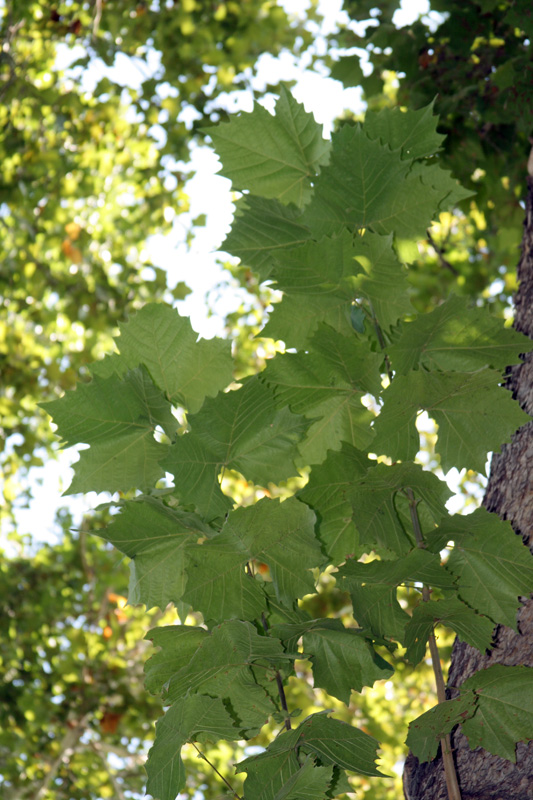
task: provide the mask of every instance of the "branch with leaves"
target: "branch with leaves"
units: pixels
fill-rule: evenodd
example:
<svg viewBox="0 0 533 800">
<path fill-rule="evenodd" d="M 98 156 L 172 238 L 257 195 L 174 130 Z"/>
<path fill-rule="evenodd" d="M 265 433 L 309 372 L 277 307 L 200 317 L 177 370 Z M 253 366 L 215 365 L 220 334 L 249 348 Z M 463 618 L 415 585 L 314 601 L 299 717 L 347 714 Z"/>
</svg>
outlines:
<svg viewBox="0 0 533 800">
<path fill-rule="evenodd" d="M 485 470 L 486 455 L 529 419 L 501 386 L 501 372 L 533 344 L 484 311 L 452 296 L 430 313 L 417 315 L 410 302 L 407 243 L 424 237 L 432 218 L 470 197 L 435 160 L 442 141 L 432 110 L 368 112 L 364 125 L 344 125 L 326 142 L 312 116 L 283 89 L 273 116 L 259 106 L 210 132 L 225 174 L 243 194 L 225 248 L 283 293 L 262 333 L 287 345 L 261 372 L 232 387 L 232 360 L 228 341 L 198 341 L 188 321 L 163 304 L 148 305 L 121 328 L 116 353 L 92 365 L 92 380 L 47 406 L 66 445 L 85 442 L 69 492 L 138 490 L 134 499 L 116 501 L 119 512 L 102 536 L 131 558 L 130 602 L 162 607 L 178 603 L 185 624 L 151 630 L 149 635 L 158 650 L 146 664 L 146 689 L 162 695 L 167 710 L 156 726 L 156 738 L 147 763 L 149 793 L 159 800 L 173 800 L 186 784 L 180 748 L 189 743 L 250 740 L 282 709 L 283 729 L 263 752 L 238 763 L 235 770 L 246 773 L 244 799 L 308 796 L 330 799 L 350 790 L 345 771 L 380 777 L 375 763 L 379 743 L 368 734 L 320 711 L 293 728 L 283 686 L 299 658 L 309 658 L 315 685 L 348 706 L 353 694 L 391 675 L 393 668 L 377 649 L 402 644 L 412 665 L 422 661 L 429 641 L 440 703 L 411 724 L 407 742 L 419 759 L 432 759 L 443 741 L 450 800 L 460 797 L 447 734 L 460 722 L 471 744 L 512 759 L 516 742 L 533 738 L 532 669 L 496 666 L 470 677 L 456 700 L 446 701 L 434 628 L 443 624 L 479 650 L 490 649 L 495 624 L 513 624 L 520 597 L 533 586 L 533 558 L 506 523 L 482 509 L 469 516 L 451 516 L 445 506 L 450 494 L 446 484 L 415 461 L 421 445 L 416 420 L 422 409 L 438 424 L 437 452 L 442 466 Z M 221 474 L 232 469 L 262 488 L 295 476 L 310 467 L 308 484 L 284 501 L 267 498 L 241 508 L 221 489 Z M 302 598 L 316 593 L 316 574 L 328 569 L 353 602 L 352 621 L 312 617 L 302 609 Z M 397 600 L 399 586 L 421 587 L 420 601 L 409 615 Z M 188 430 L 180 430 L 171 409 L 178 406 L 188 410 Z M 174 488 L 159 490 L 165 472 L 174 476 Z M 187 608 L 202 616 L 203 624 L 188 624 Z M 495 738 L 493 721 L 505 717 L 504 733 Z M 266 564 L 268 577 L 251 569 L 253 563 Z M 153 438 L 156 429 L 166 432 L 167 443 Z M 440 554 L 448 545 L 452 553 L 443 564 Z"/>
</svg>

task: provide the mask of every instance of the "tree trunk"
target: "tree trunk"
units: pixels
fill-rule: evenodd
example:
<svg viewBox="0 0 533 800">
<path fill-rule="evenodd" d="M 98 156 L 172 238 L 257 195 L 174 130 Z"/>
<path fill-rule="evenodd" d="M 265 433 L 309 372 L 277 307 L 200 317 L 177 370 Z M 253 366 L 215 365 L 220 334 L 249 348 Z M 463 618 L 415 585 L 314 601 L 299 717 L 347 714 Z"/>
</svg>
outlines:
<svg viewBox="0 0 533 800">
<path fill-rule="evenodd" d="M 480 747 L 472 751 L 459 725 L 451 736 L 462 800 L 533 800 L 533 742 L 518 744 L 516 750 L 517 764 L 492 755 Z M 511 522 L 515 531 L 533 551 L 533 421 L 518 430 L 510 444 L 502 446 L 501 454 L 493 456 L 489 480 L 483 503 L 488 510 Z M 447 698 L 458 696 L 458 687 L 475 672 L 496 664 L 533 666 L 533 600 L 522 598 L 522 605 L 518 613 L 518 633 L 504 626 L 497 626 L 495 633 L 495 648 L 485 655 L 470 646 L 455 640 L 448 680 Z M 527 180 L 526 212 L 521 256 L 518 268 L 519 287 L 515 299 L 515 328 L 533 339 L 533 167 Z M 434 762 L 421 763 L 410 753 L 406 761 L 404 773 L 404 789 L 406 800 L 447 800 L 446 786 L 440 750 Z M 533 353 L 528 353 L 521 364 L 507 368 L 506 385 L 526 412 L 533 414 Z"/>
</svg>

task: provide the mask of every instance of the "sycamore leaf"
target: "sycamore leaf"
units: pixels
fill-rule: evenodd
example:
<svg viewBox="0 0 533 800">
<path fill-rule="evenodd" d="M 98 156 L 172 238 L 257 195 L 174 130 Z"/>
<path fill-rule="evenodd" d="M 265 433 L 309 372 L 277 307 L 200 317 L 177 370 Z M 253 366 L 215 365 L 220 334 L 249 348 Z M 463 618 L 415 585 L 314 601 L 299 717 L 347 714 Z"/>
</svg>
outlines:
<svg viewBox="0 0 533 800">
<path fill-rule="evenodd" d="M 473 692 L 469 692 L 455 699 L 444 701 L 423 714 L 410 723 L 406 744 L 412 752 L 421 762 L 430 761 L 435 757 L 441 739 L 447 734 L 458 724 L 463 723 L 476 713 L 477 699 Z"/>
<path fill-rule="evenodd" d="M 220 739 L 236 740 L 241 737 L 239 730 L 234 724 L 221 699 L 198 695 L 194 695 L 184 699 L 167 710 L 165 714 L 156 724 L 156 736 L 146 764 L 148 779 L 146 791 L 158 800 L 175 800 L 176 796 L 185 786 L 185 768 L 180 755 L 181 747 L 188 741 L 216 742 Z"/>
<path fill-rule="evenodd" d="M 267 198 L 275 198 L 284 203 L 294 203 L 300 207 L 312 196 L 311 180 L 329 157 L 330 142 L 322 138 L 322 126 L 316 122 L 312 114 L 305 111 L 304 107 L 293 98 L 286 88 L 282 86 L 273 116 L 260 105 L 255 103 L 253 111 L 232 117 L 231 121 L 208 130 L 222 164 L 221 174 L 232 180 L 234 190 L 247 190 Z"/>
<path fill-rule="evenodd" d="M 415 544 L 412 530 L 405 528 L 396 506 L 396 496 L 408 488 L 412 489 L 417 499 L 422 501 L 424 508 L 436 522 L 446 513 L 445 504 L 451 494 L 446 485 L 433 474 L 422 469 L 419 465 L 404 463 L 390 466 L 379 464 L 369 470 L 367 475 L 354 481 L 346 496 L 353 508 L 354 518 L 362 543 L 374 548 L 384 548 L 400 555 L 408 552 Z"/>
<path fill-rule="evenodd" d="M 269 675 L 271 666 L 288 657 L 284 652 L 279 639 L 259 635 L 251 623 L 233 620 L 217 626 L 202 640 L 188 663 L 180 667 L 181 657 L 176 665 L 176 671 L 170 678 L 165 696 L 165 702 L 172 703 L 182 702 L 183 698 L 190 694 L 205 694 L 222 698 L 226 707 L 230 709 L 235 723 L 242 731 L 246 738 L 256 735 L 276 708 L 270 695 L 278 692 Z"/>
<path fill-rule="evenodd" d="M 331 335 L 327 332 L 323 353 L 308 354 L 302 353 L 280 355 L 270 361 L 261 378 L 274 390 L 278 403 L 289 406 L 294 413 L 302 413 L 312 421 L 306 435 L 299 448 L 304 464 L 319 463 L 324 460 L 328 449 L 339 449 L 343 440 L 355 447 L 363 448 L 371 441 L 373 434 L 370 425 L 374 415 L 360 403 L 364 392 L 360 386 L 377 380 L 377 366 L 381 359 L 360 346 L 353 333 L 351 351 L 347 340 L 331 330 Z M 327 348 L 328 342 L 333 342 L 333 349 Z M 355 370 L 350 384 L 351 367 Z M 376 376 L 372 376 L 372 367 Z M 358 386 L 360 374 L 361 382 Z"/>
<path fill-rule="evenodd" d="M 415 608 L 405 631 L 406 656 L 412 664 L 418 664 L 424 657 L 429 636 L 436 624 L 441 624 L 454 630 L 460 639 L 483 652 L 491 647 L 494 623 L 486 617 L 478 614 L 458 598 L 451 597 L 441 600 L 422 603 Z"/>
<path fill-rule="evenodd" d="M 431 369 L 473 371 L 487 365 L 502 370 L 508 365 L 518 362 L 520 354 L 533 349 L 533 341 L 511 328 L 505 328 L 500 320 L 489 315 L 486 309 L 470 307 L 466 298 L 451 296 L 433 311 L 419 316 L 412 322 L 404 324 L 401 336 L 387 350 L 395 370 L 404 375 L 421 364 Z"/>
<path fill-rule="evenodd" d="M 308 757 L 300 769 L 290 777 L 275 795 L 274 800 L 302 800 L 305 798 L 313 798 L 313 800 L 326 800 L 327 796 L 327 792 L 332 779 L 333 767 L 325 767 L 315 766 L 313 758 Z"/>
<path fill-rule="evenodd" d="M 397 601 L 397 587 L 401 584 L 418 582 L 448 588 L 453 587 L 454 581 L 441 565 L 439 556 L 422 549 L 416 548 L 406 556 L 392 561 L 383 561 L 375 560 L 369 563 L 361 563 L 351 559 L 340 568 L 338 575 L 340 588 L 348 590 L 352 598 L 354 615 L 360 625 L 380 637 L 392 637 L 400 641 L 404 640 L 404 629 L 410 618 Z"/>
<path fill-rule="evenodd" d="M 454 466 L 458 468 L 465 467 L 484 473 L 488 451 L 498 451 L 502 443 L 509 441 L 513 433 L 531 418 L 513 400 L 509 392 L 498 385 L 501 379 L 500 373 L 487 367 L 476 372 L 459 372 L 431 373 L 419 370 L 394 378 L 391 385 L 383 394 L 384 406 L 374 425 L 376 436 L 373 445 L 376 453 L 388 455 L 394 459 L 406 461 L 414 458 L 419 448 L 419 435 L 414 424 L 420 408 L 426 410 L 439 426 L 437 451 L 440 455 L 443 470 L 447 471 Z"/>
<path fill-rule="evenodd" d="M 145 638 L 151 640 L 160 650 L 150 657 L 144 666 L 145 678 L 145 687 L 153 694 L 162 692 L 172 676 L 188 663 L 203 640 L 209 633 L 201 626 L 172 625 L 151 629 Z"/>
<path fill-rule="evenodd" d="M 120 514 L 113 517 L 112 523 L 98 534 L 131 558 L 130 571 L 129 603 L 135 605 L 143 602 L 148 609 L 158 605 L 163 611 L 170 602 L 176 603 L 182 596 L 186 581 L 186 570 L 185 549 L 187 544 L 197 541 L 199 537 L 214 533 L 199 518 L 192 514 L 170 508 L 154 498 L 142 497 L 122 504 Z"/>
<path fill-rule="evenodd" d="M 265 757 L 268 751 L 262 755 L 253 756 L 237 764 L 236 772 L 246 772 L 247 776 L 244 785 L 244 800 L 275 800 L 279 792 L 283 791 L 293 776 L 297 775 L 301 767 L 294 751 L 284 750 L 272 753 Z"/>
<path fill-rule="evenodd" d="M 162 463 L 163 467 L 174 475 L 176 492 L 186 504 L 194 502 L 200 512 L 210 518 L 224 514 L 231 505 L 231 501 L 220 491 L 219 474 L 223 468 L 235 469 L 254 482 L 266 486 L 271 482 L 278 482 L 298 474 L 294 463 L 299 455 L 297 445 L 309 424 L 305 419 L 292 413 L 286 408 L 278 409 L 271 390 L 255 377 L 244 382 L 242 388 L 222 394 L 214 399 L 208 399 L 199 413 L 189 417 L 191 432 L 179 437 Z"/>
<path fill-rule="evenodd" d="M 461 686 L 461 694 L 472 691 L 477 697 L 477 713 L 462 723 L 462 729 L 467 738 L 471 749 L 481 746 L 491 753 L 516 763 L 516 742 L 533 740 L 533 667 L 495 665 L 476 673 Z"/>
<path fill-rule="evenodd" d="M 436 131 L 439 118 L 433 115 L 433 103 L 418 110 L 410 110 L 404 111 L 397 107 L 393 108 L 385 108 L 377 112 L 367 110 L 365 117 L 365 131 L 371 139 L 379 139 L 393 150 L 401 149 L 402 158 L 415 159 L 433 155 L 441 149 L 441 145 L 446 137 Z"/>
<path fill-rule="evenodd" d="M 460 597 L 478 612 L 490 617 L 495 623 L 504 624 L 516 630 L 516 613 L 519 606 L 518 595 L 529 595 L 533 583 L 533 558 L 527 548 L 508 522 L 502 520 L 497 516 L 481 508 L 469 515 L 453 515 L 444 520 L 435 534 L 440 541 L 454 540 L 455 546 L 445 567 L 456 577 Z"/>
<path fill-rule="evenodd" d="M 177 426 L 169 404 L 143 367 L 128 371 L 121 379 L 117 374 L 107 378 L 94 377 L 90 383 L 78 385 L 75 391 L 66 393 L 62 398 L 42 405 L 45 410 L 52 415 L 64 444 L 69 446 L 82 443 L 90 445 L 90 449 L 81 451 L 79 460 L 75 466 L 75 476 L 65 495 L 83 491 L 127 491 L 133 488 L 150 488 L 165 474 L 158 462 L 166 453 L 168 448 L 154 439 L 155 427 L 160 426 L 170 434 Z"/>
<path fill-rule="evenodd" d="M 200 545 L 192 545 L 189 549 L 188 583 L 184 597 L 196 609 L 200 610 L 206 619 L 226 619 L 234 617 L 252 620 L 260 617 L 265 608 L 265 598 L 258 581 L 252 578 L 245 570 L 246 563 L 255 560 L 268 564 L 278 600 L 291 607 L 296 599 L 314 591 L 315 583 L 310 569 L 324 563 L 324 557 L 314 533 L 314 514 L 306 505 L 291 497 L 283 503 L 265 498 L 251 507 L 237 509 L 231 512 L 221 533 Z"/>
<path fill-rule="evenodd" d="M 370 304 L 371 314 L 383 330 L 387 330 L 406 314 L 412 313 L 413 309 L 409 297 L 409 288 L 406 278 L 406 270 L 399 262 L 392 245 L 392 234 L 383 236 L 367 231 L 363 237 L 356 237 L 354 244 L 354 255 L 362 267 L 361 273 L 349 280 L 355 295 L 364 299 Z"/>
<path fill-rule="evenodd" d="M 285 206 L 275 200 L 270 200 L 247 194 L 236 203 L 236 213 L 232 228 L 220 248 L 234 256 L 240 258 L 241 262 L 253 269 L 263 281 L 269 278 L 277 255 L 282 251 L 301 245 L 311 238 L 311 232 L 300 220 L 300 213 L 296 208 Z"/>
<path fill-rule="evenodd" d="M 382 775 L 375 765 L 379 743 L 375 739 L 356 728 L 336 719 L 330 719 L 323 712 L 309 716 L 297 729 L 280 734 L 269 746 L 265 752 L 237 764 L 237 772 L 246 771 L 249 779 L 255 773 L 268 774 L 267 770 L 272 771 L 273 761 L 283 754 L 300 752 L 317 755 L 324 764 L 336 766 L 370 776 Z"/>
<path fill-rule="evenodd" d="M 394 233 L 398 239 L 423 238 L 431 222 L 443 205 L 451 205 L 470 195 L 454 181 L 437 165 L 429 165 L 404 159 L 399 149 L 391 150 L 389 146 L 369 137 L 364 127 L 346 125 L 333 135 L 330 161 L 315 181 L 315 193 L 301 220 L 310 227 L 316 237 L 333 234 L 345 227 L 352 231 L 366 227 L 379 234 Z"/>
<path fill-rule="evenodd" d="M 395 670 L 376 653 L 370 643 L 358 631 L 345 628 L 340 620 L 332 619 L 320 619 L 301 624 L 273 626 L 272 634 L 286 640 L 303 635 L 304 652 L 309 654 L 311 660 L 315 687 L 319 687 L 348 705 L 352 690 L 360 692 L 364 686 L 372 686 L 375 681 L 389 678 Z"/>
<path fill-rule="evenodd" d="M 326 461 L 312 469 L 308 483 L 296 496 L 310 506 L 317 516 L 317 536 L 324 546 L 333 564 L 344 562 L 349 555 L 354 556 L 358 550 L 359 541 L 353 518 L 352 508 L 345 496 L 353 481 L 363 476 L 371 464 L 365 453 L 343 443 L 340 452 L 329 452 Z"/>
<path fill-rule="evenodd" d="M 126 323 L 120 325 L 120 336 L 116 343 L 121 355 L 110 357 L 107 368 L 108 359 L 97 363 L 92 371 L 102 375 L 102 370 L 112 369 L 120 374 L 141 364 L 145 366 L 154 382 L 172 404 L 184 406 L 191 412 L 198 411 L 206 396 L 213 396 L 231 382 L 233 366 L 230 342 L 222 339 L 198 340 L 198 335 L 192 328 L 189 320 L 167 305 L 152 303 L 145 306 Z"/>
<path fill-rule="evenodd" d="M 439 739 L 460 723 L 471 749 L 482 747 L 492 754 L 516 763 L 516 742 L 533 740 L 533 668 L 524 666 L 509 666 L 498 664 L 477 672 L 460 686 L 460 695 L 457 699 L 444 702 L 422 715 L 411 723 L 406 743 L 417 757 L 422 761 L 430 760 L 436 755 Z"/>
<path fill-rule="evenodd" d="M 360 265 L 355 261 L 352 236 L 344 230 L 339 236 L 308 242 L 301 246 L 290 250 L 284 249 L 277 254 L 272 276 L 276 281 L 276 287 L 284 292 L 283 300 L 276 304 L 261 335 L 283 340 L 288 346 L 304 349 L 320 322 L 325 322 L 337 330 L 350 330 L 349 318 L 355 293 L 349 282 L 361 269 Z"/>
</svg>

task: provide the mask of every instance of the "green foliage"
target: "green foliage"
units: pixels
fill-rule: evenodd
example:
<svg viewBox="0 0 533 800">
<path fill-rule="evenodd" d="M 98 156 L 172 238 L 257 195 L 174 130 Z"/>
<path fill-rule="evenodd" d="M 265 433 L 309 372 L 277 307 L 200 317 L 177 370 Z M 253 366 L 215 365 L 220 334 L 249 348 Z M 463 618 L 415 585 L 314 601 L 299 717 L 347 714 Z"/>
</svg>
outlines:
<svg viewBox="0 0 533 800">
<path fill-rule="evenodd" d="M 225 130 L 221 149 L 240 188 L 267 192 L 262 200 L 249 195 L 225 246 L 235 256 L 252 229 L 267 247 L 252 252 L 264 273 L 284 293 L 263 334 L 284 340 L 292 352 L 277 353 L 263 371 L 223 390 L 224 371 L 213 370 L 216 396 L 202 379 L 200 398 L 181 384 L 180 357 L 186 377 L 197 349 L 199 371 L 217 360 L 220 342 L 192 343 L 189 328 L 164 306 L 151 306 L 126 325 L 125 350 L 95 368 L 92 382 L 50 406 L 64 440 L 92 445 L 81 457 L 75 487 L 95 488 L 87 463 L 111 469 L 99 440 L 116 445 L 117 466 L 107 488 L 136 489 L 145 493 L 120 502 L 121 514 L 102 535 L 131 557 L 133 598 L 147 605 L 171 601 L 202 615 L 203 634 L 192 624 L 150 633 L 160 650 L 147 666 L 147 685 L 170 706 L 159 723 L 148 763 L 149 791 L 160 800 L 172 800 L 188 780 L 179 750 L 191 744 L 206 758 L 202 747 L 217 740 L 260 739 L 265 751 L 236 764 L 236 773 L 245 772 L 244 798 L 289 799 L 315 791 L 322 800 L 348 791 L 344 770 L 375 777 L 378 740 L 356 726 L 347 709 L 352 695 L 393 672 L 387 653 L 400 643 L 413 663 L 421 659 L 434 625 L 445 625 L 476 646 L 490 648 L 493 624 L 508 624 L 533 577 L 531 555 L 505 522 L 485 512 L 451 518 L 444 505 L 450 493 L 442 481 L 415 462 L 420 440 L 415 421 L 422 409 L 440 426 L 435 447 L 443 465 L 483 470 L 487 454 L 529 419 L 499 385 L 501 361 L 516 360 L 533 345 L 515 334 L 499 338 L 496 320 L 453 299 L 430 320 L 410 307 L 405 253 L 440 211 L 467 196 L 433 157 L 441 142 L 430 110 L 406 115 L 385 110 L 366 125 L 344 126 L 332 137 L 329 164 L 318 169 L 319 158 L 305 160 L 311 198 L 303 209 L 278 202 L 294 178 L 294 164 L 272 182 L 262 180 L 273 168 L 271 143 L 264 130 L 286 130 L 286 119 L 305 120 L 305 139 L 318 153 L 319 128 L 288 93 L 283 93 L 278 122 L 266 120 L 263 109 L 229 124 L 255 144 L 254 157 L 237 165 Z M 506 680 L 489 682 L 480 674 L 463 685 L 470 699 L 413 722 L 417 751 L 431 758 L 431 741 L 470 714 L 464 733 L 478 744 L 481 736 L 475 720 L 497 715 L 501 705 L 531 687 L 530 673 L 499 666 Z M 326 690 L 350 723 L 315 710 L 294 729 L 292 719 L 302 712 L 288 706 L 284 685 L 299 678 L 295 660 L 310 659 L 316 694 Z M 263 491 L 262 500 L 236 508 L 226 471 L 231 469 Z M 342 613 L 320 615 L 320 584 L 335 579 Z M 511 743 L 532 736 L 528 723 L 511 722 L 496 748 L 508 757 Z M 309 483 L 298 491 L 293 479 L 282 500 L 269 497 L 275 484 L 294 478 L 302 466 L 310 469 Z M 278 244 L 270 215 L 256 212 L 268 207 L 304 234 L 292 239 L 282 227 Z M 162 487 L 153 466 L 156 447 L 160 469 L 174 475 L 175 487 Z M 106 403 L 98 401 L 106 384 L 126 400 L 119 417 L 109 390 Z M 473 325 L 455 324 L 452 308 L 463 310 Z M 135 434 L 126 471 L 123 439 Z M 94 397 L 96 413 L 91 417 L 86 397 Z M 285 732 L 265 737 L 281 721 Z M 168 411 L 178 405 L 182 425 Z M 354 327 L 353 308 L 365 314 Z M 391 283 L 400 299 L 389 304 Z M 452 553 L 441 562 L 440 551 L 447 546 Z M 160 427 L 171 442 L 161 442 Z"/>
<path fill-rule="evenodd" d="M 36 402 L 51 399 L 74 386 L 79 372 L 109 349 L 116 325 L 145 303 L 170 297 L 165 271 L 150 262 L 145 246 L 151 235 L 169 233 L 174 217 L 190 210 L 182 161 L 188 161 L 190 144 L 204 140 L 203 128 L 221 119 L 221 95 L 248 87 L 260 54 L 305 50 L 310 43 L 310 32 L 275 3 L 196 0 L 172 3 L 119 0 L 91 3 L 82 1 L 50 3 L 43 0 L 6 0 L 0 6 L 0 189 L 1 263 L 0 358 L 2 362 L 2 441 L 0 457 L 6 482 L 6 509 L 23 503 L 17 476 L 53 452 L 50 427 Z M 174 298 L 182 298 L 188 289 L 182 282 L 173 291 Z M 181 223 L 190 239 L 191 219 Z"/>
</svg>

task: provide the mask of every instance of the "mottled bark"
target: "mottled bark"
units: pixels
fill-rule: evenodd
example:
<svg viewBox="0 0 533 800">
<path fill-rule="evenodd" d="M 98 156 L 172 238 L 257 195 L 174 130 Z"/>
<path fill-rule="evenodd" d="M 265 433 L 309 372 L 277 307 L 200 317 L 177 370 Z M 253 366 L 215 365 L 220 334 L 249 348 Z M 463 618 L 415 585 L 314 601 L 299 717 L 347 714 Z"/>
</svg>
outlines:
<svg viewBox="0 0 533 800">
<path fill-rule="evenodd" d="M 517 744 L 517 764 L 489 754 L 482 747 L 471 751 L 459 725 L 451 735 L 462 800 L 533 800 L 533 742 Z M 522 427 L 508 444 L 503 446 L 500 454 L 493 457 L 484 503 L 487 509 L 510 521 L 515 531 L 533 551 L 533 421 Z M 485 655 L 470 646 L 456 640 L 453 649 L 447 692 L 449 698 L 455 697 L 461 684 L 476 671 L 496 664 L 533 666 L 533 600 L 524 598 L 518 614 L 518 633 L 504 626 L 498 626 L 495 633 L 495 648 Z M 519 287 L 515 299 L 515 328 L 533 339 L 533 175 L 528 178 L 525 221 L 521 256 L 518 268 Z M 411 753 L 407 759 L 404 774 L 404 789 L 406 800 L 447 800 L 446 784 L 440 752 L 433 762 L 420 764 Z M 506 384 L 524 410 L 533 415 L 533 357 L 531 353 L 526 355 L 522 363 L 507 369 Z"/>
</svg>

